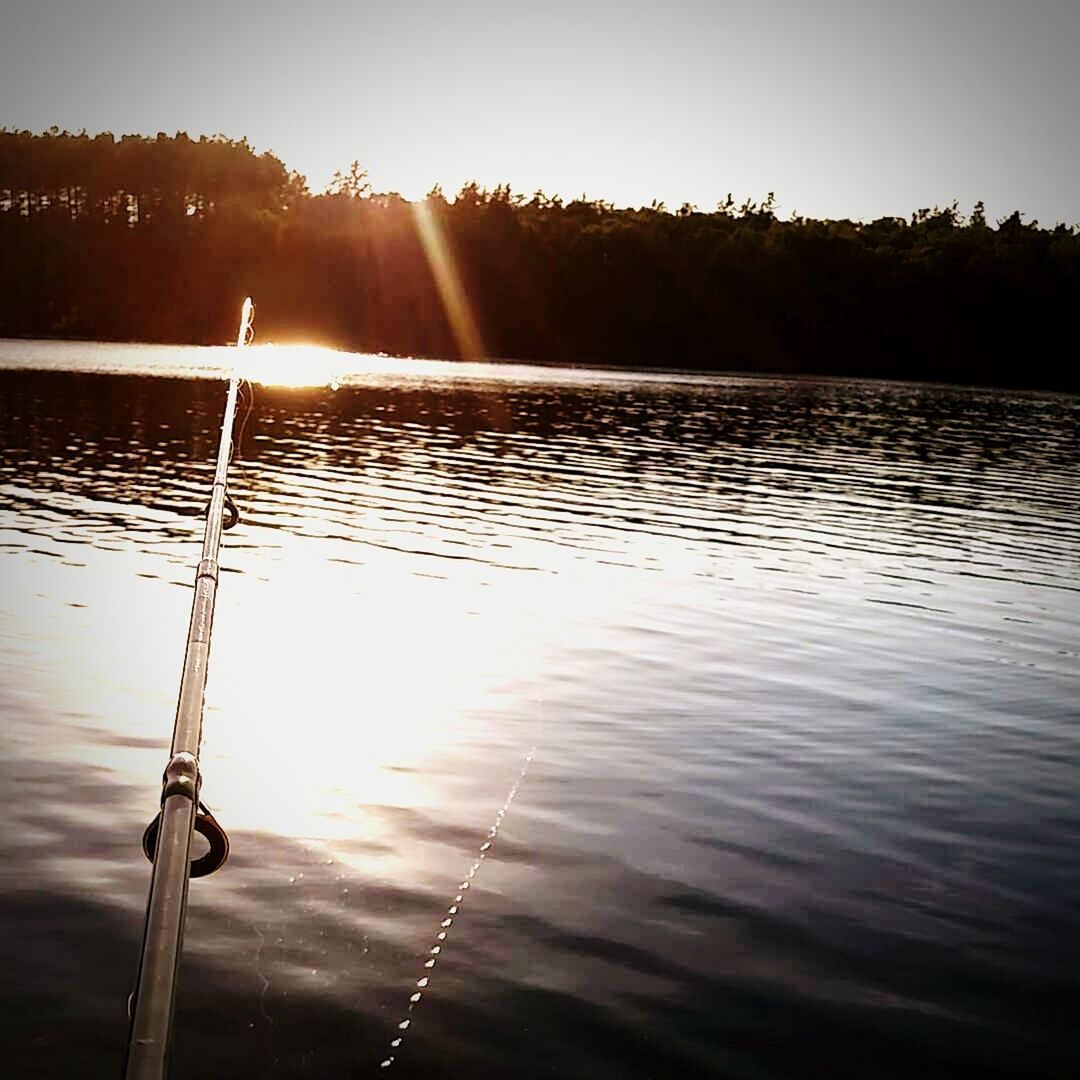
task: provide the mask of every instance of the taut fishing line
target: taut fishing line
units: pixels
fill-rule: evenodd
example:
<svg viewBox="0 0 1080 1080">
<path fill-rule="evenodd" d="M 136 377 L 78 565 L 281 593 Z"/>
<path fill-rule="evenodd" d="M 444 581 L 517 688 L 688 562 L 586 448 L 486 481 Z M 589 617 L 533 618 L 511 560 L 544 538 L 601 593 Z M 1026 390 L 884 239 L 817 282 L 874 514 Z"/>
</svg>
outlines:
<svg viewBox="0 0 1080 1080">
<path fill-rule="evenodd" d="M 544 697 L 542 691 L 535 700 L 537 711 L 537 719 L 531 744 L 513 781 L 467 872 L 458 884 L 454 896 L 447 907 L 425 955 L 419 976 L 415 981 L 404 1013 L 396 1026 L 394 1036 L 389 1042 L 387 1055 L 380 1061 L 380 1070 L 388 1069 L 396 1062 L 408 1032 L 412 1029 L 415 1013 L 431 986 L 434 971 L 445 956 L 450 931 L 461 914 L 466 897 L 474 886 L 481 867 L 493 850 L 504 821 L 531 768 L 544 737 L 545 723 Z M 538 658 L 546 653 L 547 634 L 542 632 L 540 641 L 534 641 L 534 648 L 538 649 Z"/>
<path fill-rule="evenodd" d="M 492 851 L 505 818 L 524 780 L 535 757 L 540 734 L 536 742 L 532 745 L 526 755 L 518 773 L 494 819 L 468 871 L 458 885 L 456 894 L 446 910 L 422 966 L 422 974 L 415 982 L 415 988 L 409 998 L 406 1012 L 396 1027 L 397 1035 L 389 1042 L 389 1055 L 380 1062 L 380 1068 L 386 1069 L 393 1065 L 413 1021 L 413 1016 L 430 984 L 432 973 L 443 956 L 450 930 L 460 913 L 467 894 L 474 884 L 483 863 Z M 540 702 L 540 726 L 543 727 L 543 706 Z"/>
</svg>

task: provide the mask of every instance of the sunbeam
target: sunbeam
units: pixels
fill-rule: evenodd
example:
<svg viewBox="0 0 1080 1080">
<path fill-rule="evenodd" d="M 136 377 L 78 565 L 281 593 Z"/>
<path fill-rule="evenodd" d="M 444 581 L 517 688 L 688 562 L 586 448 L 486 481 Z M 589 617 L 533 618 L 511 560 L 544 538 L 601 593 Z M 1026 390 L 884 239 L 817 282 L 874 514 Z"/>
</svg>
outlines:
<svg viewBox="0 0 1080 1080">
<path fill-rule="evenodd" d="M 454 261 L 453 255 L 443 235 L 439 222 L 426 201 L 412 203 L 411 208 L 420 238 L 461 357 L 466 360 L 477 360 L 486 357 L 479 330 Z"/>
</svg>

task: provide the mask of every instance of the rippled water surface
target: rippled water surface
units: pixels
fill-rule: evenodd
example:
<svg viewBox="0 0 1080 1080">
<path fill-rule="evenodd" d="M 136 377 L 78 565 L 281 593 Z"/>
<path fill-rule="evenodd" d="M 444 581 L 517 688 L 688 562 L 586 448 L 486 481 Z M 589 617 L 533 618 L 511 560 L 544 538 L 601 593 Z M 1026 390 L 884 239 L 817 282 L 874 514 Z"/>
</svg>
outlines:
<svg viewBox="0 0 1080 1080">
<path fill-rule="evenodd" d="M 333 383 L 322 389 L 257 388 L 230 478 L 244 521 L 226 537 L 207 701 L 202 793 L 233 838 L 225 870 L 192 886 L 172 1074 L 205 1078 L 528 1077 L 1066 1076 L 1080 1071 L 1075 1039 L 1080 881 L 1080 614 L 1079 403 L 1071 397 L 861 382 L 685 377 L 264 352 L 258 362 Z M 229 354 L 221 351 L 0 342 L 0 707 L 1 969 L 5 1071 L 20 1078 L 118 1075 L 148 882 L 138 837 L 157 807 L 176 694 Z"/>
</svg>

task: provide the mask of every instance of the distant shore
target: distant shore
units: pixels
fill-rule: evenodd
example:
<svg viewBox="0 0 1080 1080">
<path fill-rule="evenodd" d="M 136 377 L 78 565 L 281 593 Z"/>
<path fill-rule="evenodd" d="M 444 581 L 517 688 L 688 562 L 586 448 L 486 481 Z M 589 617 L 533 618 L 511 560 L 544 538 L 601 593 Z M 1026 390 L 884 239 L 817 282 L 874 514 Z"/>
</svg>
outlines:
<svg viewBox="0 0 1080 1080">
<path fill-rule="evenodd" d="M 517 195 L 506 185 L 490 191 L 468 184 L 450 200 L 436 188 L 420 203 L 371 191 L 358 164 L 338 179 L 331 194 L 315 195 L 276 158 L 227 139 L 43 136 L 0 131 L 0 335 L 9 337 L 195 344 L 229 341 L 241 297 L 256 297 L 261 339 L 317 342 L 357 352 L 453 359 L 505 358 L 520 362 L 760 374 L 849 376 L 1036 389 L 1080 390 L 1080 373 L 1060 357 L 1059 342 L 1071 340 L 1080 281 L 1080 232 L 1068 225 L 1044 228 L 1017 213 L 991 224 L 978 204 L 966 215 L 954 205 L 868 223 L 777 218 L 772 198 L 737 205 L 730 197 L 713 209 L 616 208 L 604 202 Z"/>
</svg>

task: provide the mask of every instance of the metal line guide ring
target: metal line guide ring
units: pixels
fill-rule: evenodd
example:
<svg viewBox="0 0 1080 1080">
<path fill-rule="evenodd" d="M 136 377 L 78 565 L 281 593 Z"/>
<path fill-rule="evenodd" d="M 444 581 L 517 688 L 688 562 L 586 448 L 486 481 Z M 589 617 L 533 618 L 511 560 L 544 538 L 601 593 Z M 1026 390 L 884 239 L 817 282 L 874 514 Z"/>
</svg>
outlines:
<svg viewBox="0 0 1080 1080">
<path fill-rule="evenodd" d="M 189 878 L 197 878 L 210 875 L 220 868 L 228 858 L 230 844 L 226 832 L 203 803 L 199 801 L 193 828 L 209 842 L 209 850 L 199 857 L 190 861 Z M 154 863 L 161 817 L 160 811 L 145 829 L 142 840 L 142 848 L 148 860 Z"/>
</svg>

